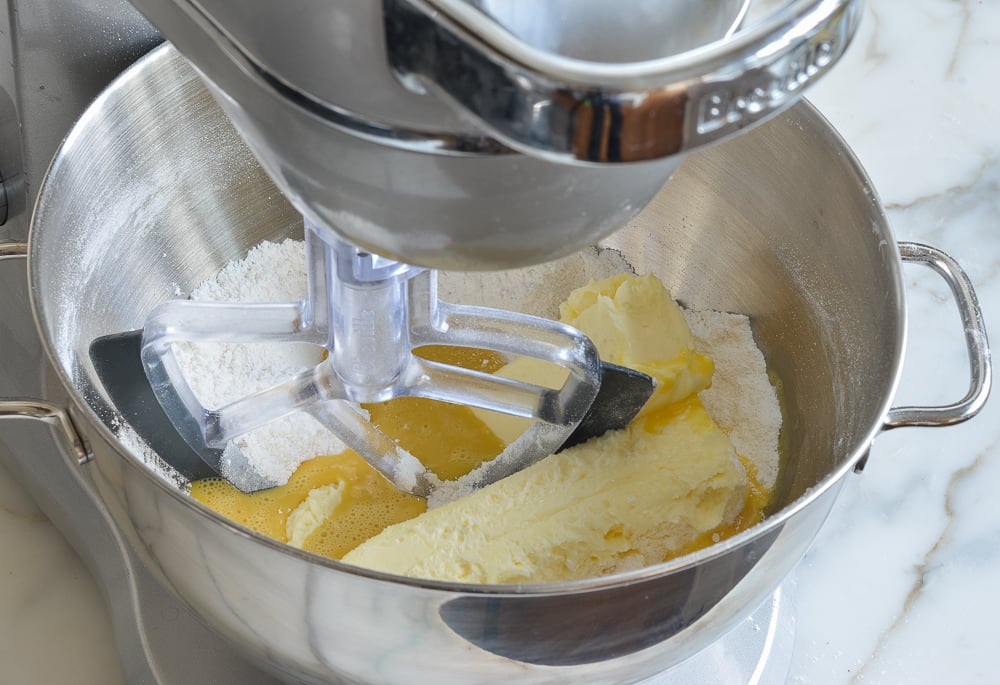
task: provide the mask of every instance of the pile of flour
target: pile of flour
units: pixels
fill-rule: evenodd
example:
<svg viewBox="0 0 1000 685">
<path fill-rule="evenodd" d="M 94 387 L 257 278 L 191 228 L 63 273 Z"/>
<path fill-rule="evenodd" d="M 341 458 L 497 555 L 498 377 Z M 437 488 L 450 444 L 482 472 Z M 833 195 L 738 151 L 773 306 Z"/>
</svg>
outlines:
<svg viewBox="0 0 1000 685">
<path fill-rule="evenodd" d="M 299 343 L 211 344 L 184 343 L 173 346 L 178 363 L 198 400 L 209 409 L 214 409 L 288 380 L 299 372 L 315 366 L 323 359 L 324 349 L 315 345 Z M 306 293 L 306 268 L 305 243 L 287 240 L 281 243 L 264 242 L 257 246 L 242 260 L 231 262 L 214 277 L 200 285 L 191 295 L 192 300 L 244 302 L 295 302 L 304 298 Z M 346 446 L 321 424 L 305 412 L 297 412 L 240 437 L 234 441 L 260 475 L 274 482 L 285 483 L 303 460 L 316 456 L 340 453 Z"/>
<path fill-rule="evenodd" d="M 717 364 L 712 387 L 701 394 L 705 407 L 734 443 L 737 453 L 755 464 L 759 484 L 771 489 L 777 477 L 779 464 L 778 435 L 781 423 L 780 405 L 767 375 L 764 359 L 754 342 L 747 316 L 708 311 L 684 312 L 700 352 L 712 357 Z M 439 296 L 445 301 L 507 309 L 557 319 L 559 305 L 575 287 L 633 269 L 619 252 L 592 248 L 551 263 L 511 271 L 439 274 Z M 211 409 L 283 381 L 322 360 L 322 348 L 301 344 L 261 344 L 247 345 L 186 343 L 174 346 L 178 361 L 197 398 Z M 300 241 L 287 240 L 281 243 L 264 242 L 252 249 L 243 260 L 234 261 L 192 293 L 192 299 L 249 302 L 293 302 L 306 297 L 305 245 Z M 272 480 L 284 483 L 301 462 L 320 455 L 337 453 L 345 448 L 341 442 L 308 414 L 297 413 L 240 438 L 237 442 L 256 470 Z"/>
</svg>

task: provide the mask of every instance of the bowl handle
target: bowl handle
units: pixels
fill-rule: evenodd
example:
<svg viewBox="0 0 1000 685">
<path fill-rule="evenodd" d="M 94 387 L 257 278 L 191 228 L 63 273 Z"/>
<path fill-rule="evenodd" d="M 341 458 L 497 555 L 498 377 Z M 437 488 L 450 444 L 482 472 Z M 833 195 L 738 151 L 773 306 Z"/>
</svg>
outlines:
<svg viewBox="0 0 1000 685">
<path fill-rule="evenodd" d="M 884 429 L 912 426 L 944 426 L 957 424 L 972 418 L 981 410 L 989 394 L 991 385 L 991 357 L 985 325 L 974 288 L 968 276 L 954 259 L 936 248 L 918 243 L 902 242 L 898 245 L 901 257 L 904 262 L 924 264 L 932 268 L 945 279 L 951 290 L 957 304 L 964 330 L 970 366 L 970 385 L 967 394 L 959 401 L 951 404 L 932 407 L 907 406 L 890 409 L 884 421 Z"/>
<path fill-rule="evenodd" d="M 0 419 L 13 418 L 29 418 L 39 420 L 61 428 L 78 463 L 82 465 L 88 463 L 93 457 L 65 409 L 54 404 L 40 400 L 23 398 L 5 398 L 0 400 Z"/>
<path fill-rule="evenodd" d="M 0 398 L 0 419 L 15 418 L 27 418 L 39 420 L 57 427 L 62 430 L 75 457 L 80 464 L 88 463 L 92 456 L 66 409 L 57 405 L 43 400 L 30 398 Z M 0 246 L 0 261 L 10 259 L 26 259 L 28 246 L 24 243 L 7 243 Z"/>
</svg>

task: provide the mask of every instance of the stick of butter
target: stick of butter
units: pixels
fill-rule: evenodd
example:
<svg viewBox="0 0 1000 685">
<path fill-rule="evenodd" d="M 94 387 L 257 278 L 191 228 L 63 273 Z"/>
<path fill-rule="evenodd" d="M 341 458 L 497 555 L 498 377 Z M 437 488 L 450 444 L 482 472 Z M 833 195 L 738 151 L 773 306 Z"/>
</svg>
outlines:
<svg viewBox="0 0 1000 685">
<path fill-rule="evenodd" d="M 657 391 L 627 430 L 613 432 L 564 451 L 466 497 L 385 529 L 343 557 L 344 562 L 413 577 L 487 584 L 559 581 L 603 575 L 657 563 L 679 552 L 706 533 L 732 523 L 746 503 L 749 479 L 729 440 L 703 408 L 696 394 L 710 384 L 713 360 L 695 352 L 693 339 L 679 308 L 658 279 L 627 274 L 589 284 L 575 291 L 561 309 L 562 320 L 584 331 L 596 344 L 603 359 L 647 373 L 657 379 Z M 562 384 L 532 360 L 516 360 L 499 373 L 541 384 Z M 483 411 L 479 417 L 507 441 L 524 429 Z"/>
<path fill-rule="evenodd" d="M 695 351 L 693 337 L 682 312 L 662 283 L 653 275 L 640 276 L 622 274 L 588 284 L 573 291 L 560 308 L 561 321 L 584 332 L 595 344 L 602 360 L 643 372 L 655 379 L 656 389 L 639 416 L 657 408 L 683 400 L 709 387 L 714 368 L 712 359 Z M 497 371 L 495 375 L 557 389 L 563 386 L 568 376 L 568 370 L 556 364 L 529 357 L 518 357 Z M 530 419 L 474 408 L 472 412 L 508 445 L 532 425 Z"/>
<path fill-rule="evenodd" d="M 653 413 L 623 431 L 615 431 L 562 452 L 468 496 L 387 528 L 343 557 L 347 563 L 412 577 L 475 583 L 520 583 L 557 581 L 597 576 L 659 563 L 706 532 L 731 522 L 742 509 L 747 493 L 746 473 L 726 435 L 717 427 L 696 398 L 688 402 Z"/>
</svg>

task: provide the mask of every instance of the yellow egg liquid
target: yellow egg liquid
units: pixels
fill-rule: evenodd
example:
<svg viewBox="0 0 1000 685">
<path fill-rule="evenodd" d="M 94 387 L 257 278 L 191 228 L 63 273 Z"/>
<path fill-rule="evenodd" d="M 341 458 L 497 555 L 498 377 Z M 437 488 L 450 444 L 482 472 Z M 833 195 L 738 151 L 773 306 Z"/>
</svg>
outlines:
<svg viewBox="0 0 1000 685">
<path fill-rule="evenodd" d="M 425 467 L 444 481 L 459 478 L 500 453 L 505 445 L 473 412 L 468 406 L 450 404 L 422 398 L 400 398 L 383 403 L 362 405 L 369 412 L 372 422 L 423 463 Z M 416 351 L 417 355 L 428 360 L 492 374 L 503 366 L 505 361 L 499 354 L 477 349 L 435 345 L 422 347 Z"/>
<path fill-rule="evenodd" d="M 387 526 L 415 517 L 426 510 L 426 500 L 399 491 L 352 450 L 340 454 L 317 457 L 302 463 L 285 485 L 251 494 L 243 493 L 221 478 L 196 481 L 191 485 L 191 496 L 231 520 L 281 542 L 288 542 L 286 527 L 288 517 L 306 498 L 312 489 L 340 482 L 344 483 L 340 504 L 306 540 L 302 549 L 337 560 L 363 541 L 379 533 Z M 440 478 L 450 480 L 464 475 L 499 453 L 505 445 L 466 407 L 419 398 L 401 398 L 384 403 L 364 405 L 375 424 Z M 475 349 L 427 345 L 416 352 L 425 359 L 492 373 L 505 363 L 496 353 Z"/>
<path fill-rule="evenodd" d="M 251 494 L 242 493 L 223 479 L 210 479 L 193 482 L 191 496 L 214 510 L 238 523 L 282 542 L 287 542 L 286 524 L 289 514 L 302 503 L 312 489 L 341 481 L 346 484 L 340 505 L 305 542 L 303 549 L 325 556 L 338 559 L 363 541 L 380 532 L 387 526 L 417 516 L 426 510 L 426 500 L 399 491 L 352 450 L 340 454 L 314 458 L 302 463 L 285 485 Z"/>
</svg>

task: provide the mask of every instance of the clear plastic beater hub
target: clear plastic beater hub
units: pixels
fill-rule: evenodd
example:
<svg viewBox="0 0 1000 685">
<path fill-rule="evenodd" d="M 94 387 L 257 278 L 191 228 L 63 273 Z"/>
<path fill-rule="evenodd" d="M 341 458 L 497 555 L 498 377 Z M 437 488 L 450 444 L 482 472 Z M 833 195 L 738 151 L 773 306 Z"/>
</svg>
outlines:
<svg viewBox="0 0 1000 685">
<path fill-rule="evenodd" d="M 233 440 L 297 410 L 310 413 L 404 492 L 427 496 L 437 481 L 420 463 L 372 424 L 357 403 L 381 402 L 404 396 L 422 397 L 536 419 L 531 428 L 479 472 L 475 486 L 482 486 L 517 471 L 556 451 L 580 422 L 596 396 L 601 377 L 600 360 L 592 342 L 575 329 L 547 319 L 505 311 L 446 303 L 437 299 L 436 272 L 367 254 L 306 220 L 308 298 L 299 302 L 250 304 L 176 300 L 163 303 L 150 314 L 143 329 L 142 357 L 151 386 L 170 420 L 192 448 L 239 489 L 249 492 L 277 485 L 259 475 Z M 277 385 L 219 408 L 207 408 L 195 397 L 170 347 L 180 341 L 225 343 L 304 342 L 323 346 L 329 353 L 321 363 Z M 564 367 L 570 372 L 562 388 L 557 390 L 422 359 L 413 353 L 418 347 L 434 344 L 481 348 L 506 355 L 535 357 Z"/>
</svg>

